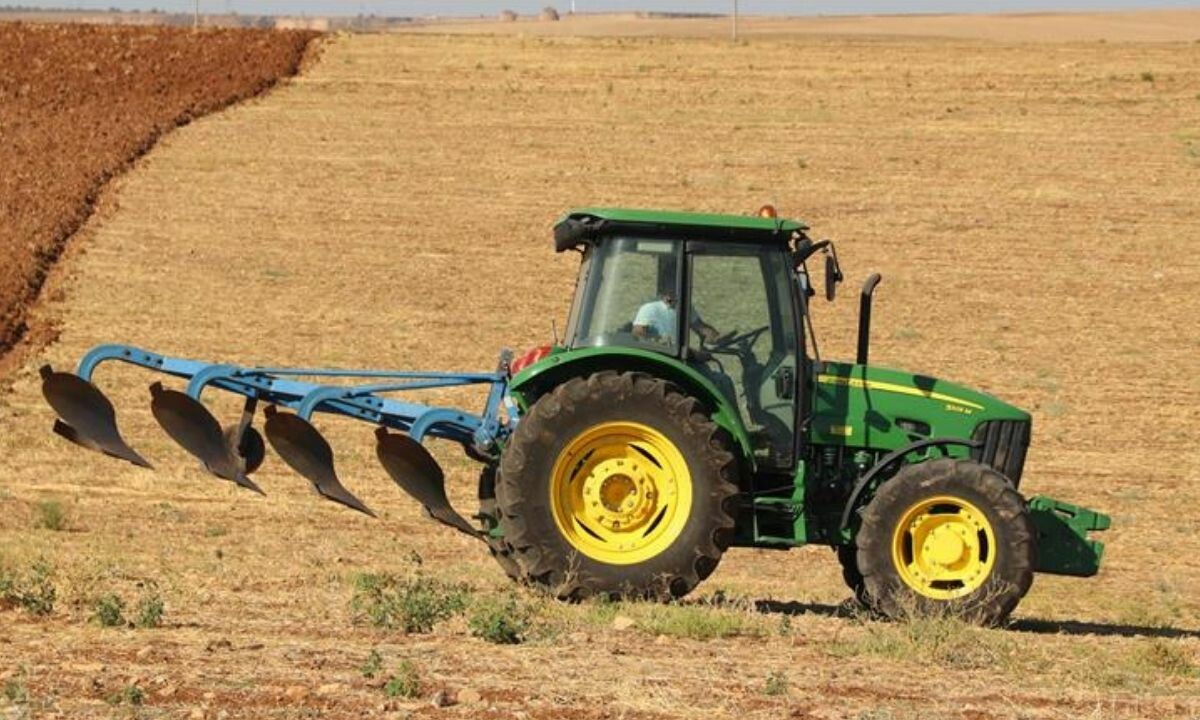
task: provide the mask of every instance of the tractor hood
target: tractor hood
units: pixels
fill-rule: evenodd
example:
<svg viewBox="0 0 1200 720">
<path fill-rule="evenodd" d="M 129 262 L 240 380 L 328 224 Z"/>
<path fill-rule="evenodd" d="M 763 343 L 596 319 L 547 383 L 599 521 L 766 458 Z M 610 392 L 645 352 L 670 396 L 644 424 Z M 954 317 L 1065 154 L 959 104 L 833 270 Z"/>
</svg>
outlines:
<svg viewBox="0 0 1200 720">
<path fill-rule="evenodd" d="M 1011 435 L 1014 427 L 1021 428 L 1024 444 L 1028 442 L 1029 414 L 992 396 L 940 379 L 881 367 L 827 361 L 813 376 L 811 441 L 820 444 L 842 445 L 879 450 L 892 450 L 926 438 L 978 439 L 986 442 L 989 428 L 1008 428 L 1005 432 Z"/>
</svg>

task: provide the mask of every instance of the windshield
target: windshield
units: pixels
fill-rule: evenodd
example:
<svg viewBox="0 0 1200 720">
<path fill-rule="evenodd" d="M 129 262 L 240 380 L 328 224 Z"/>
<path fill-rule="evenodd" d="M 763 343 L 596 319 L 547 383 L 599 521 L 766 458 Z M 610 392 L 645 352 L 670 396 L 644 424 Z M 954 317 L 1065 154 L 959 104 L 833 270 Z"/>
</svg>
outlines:
<svg viewBox="0 0 1200 720">
<path fill-rule="evenodd" d="M 679 315 L 676 301 L 679 296 L 681 243 L 675 240 L 654 238 L 614 237 L 594 250 L 582 270 L 588 274 L 586 278 L 582 275 L 569 330 L 573 347 L 620 345 L 640 347 L 677 355 L 679 346 Z"/>
</svg>

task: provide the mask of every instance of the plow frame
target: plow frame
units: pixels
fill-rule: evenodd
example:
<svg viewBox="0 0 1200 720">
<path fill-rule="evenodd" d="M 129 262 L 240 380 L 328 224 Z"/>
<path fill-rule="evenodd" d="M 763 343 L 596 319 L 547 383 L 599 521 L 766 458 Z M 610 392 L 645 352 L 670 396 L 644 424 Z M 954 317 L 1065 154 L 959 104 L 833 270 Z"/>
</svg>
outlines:
<svg viewBox="0 0 1200 720">
<path fill-rule="evenodd" d="M 377 455 L 388 475 L 435 519 L 474 537 L 483 534 L 448 504 L 443 470 L 422 443 L 428 437 L 459 443 L 469 457 L 484 464 L 496 462 L 504 440 L 517 425 L 519 408 L 508 394 L 510 351 L 502 351 L 497 369 L 491 373 L 244 366 L 204 362 L 168 356 L 129 345 L 111 344 L 94 347 L 82 358 L 75 373 L 56 372 L 48 365 L 42 368 L 43 394 L 59 416 L 53 430 L 69 441 L 143 467 L 152 466 L 121 438 L 113 405 L 92 381 L 98 366 L 108 362 L 120 362 L 188 381 L 184 392 L 166 388 L 159 381 L 150 385 L 152 414 L 161 427 L 211 474 L 263 495 L 262 489 L 248 476 L 260 465 L 265 449 L 261 436 L 251 427 L 260 402 L 266 403 L 264 428 L 271 445 L 289 466 L 307 479 L 318 495 L 373 517 L 375 513 L 343 486 L 336 473 L 333 449 L 311 421 L 320 412 L 376 425 Z M 481 413 L 404 401 L 384 395 L 409 391 L 488 385 L 487 399 Z M 208 387 L 246 398 L 239 422 L 224 426 L 200 400 Z M 358 381 L 341 384 L 321 384 L 300 378 L 322 378 Z M 244 449 L 256 444 L 255 453 Z"/>
<path fill-rule="evenodd" d="M 94 347 L 81 359 L 76 374 L 85 381 L 92 382 L 96 368 L 104 362 L 118 361 L 189 381 L 185 393 L 198 402 L 204 390 L 210 386 L 257 401 L 265 402 L 292 410 L 307 422 L 318 412 L 340 415 L 401 431 L 421 443 L 426 436 L 459 442 L 486 456 L 494 455 L 497 442 L 515 426 L 515 417 L 502 424 L 500 413 L 506 394 L 508 380 L 506 359 L 493 373 L 466 373 L 286 367 L 246 367 L 230 364 L 214 364 L 163 355 L 132 346 L 112 344 Z M 435 407 L 378 396 L 384 393 L 474 385 L 491 384 L 483 413 L 478 415 L 456 409 Z M 398 381 L 353 385 L 328 385 L 299 381 L 296 377 L 317 377 Z"/>
</svg>

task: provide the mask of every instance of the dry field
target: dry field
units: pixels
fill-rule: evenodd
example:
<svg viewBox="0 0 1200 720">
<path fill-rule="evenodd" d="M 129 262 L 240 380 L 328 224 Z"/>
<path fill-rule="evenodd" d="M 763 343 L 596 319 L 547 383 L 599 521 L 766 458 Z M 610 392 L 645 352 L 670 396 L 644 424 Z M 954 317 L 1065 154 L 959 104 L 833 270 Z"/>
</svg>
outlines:
<svg viewBox="0 0 1200 720">
<path fill-rule="evenodd" d="M 1071 42 L 1096 41 L 1145 42 L 1190 42 L 1200 40 L 1200 9 L 1174 9 L 1110 12 L 1048 12 L 959 14 L 828 16 L 795 17 L 745 16 L 739 22 L 739 35 L 754 38 L 796 38 L 800 36 L 853 36 L 959 39 L 1011 42 Z M 541 21 L 537 15 L 526 15 L 515 22 L 469 19 L 450 19 L 429 23 L 416 22 L 412 27 L 401 28 L 402 32 L 473 34 L 521 34 L 526 36 L 724 38 L 730 36 L 731 24 L 728 17 L 667 18 L 637 13 L 562 15 L 559 22 Z"/>
<path fill-rule="evenodd" d="M 0 610 L 0 712 L 16 717 L 881 718 L 1179 718 L 1200 715 L 1200 331 L 1200 43 L 1067 43 L 826 37 L 760 37 L 735 47 L 716 39 L 389 35 L 337 38 L 317 65 L 282 89 L 173 132 L 108 191 L 112 205 L 84 229 L 39 312 L 62 321 L 61 339 L 24 365 L 0 405 L 0 559 L 26 588 L 42 560 L 58 595 L 50 615 Z M 1023 486 L 1104 509 L 1115 515 L 1104 572 L 1092 581 L 1039 577 L 1008 630 L 974 630 L 948 623 L 878 624 L 839 609 L 847 595 L 828 549 L 783 553 L 734 550 L 692 600 L 680 606 L 558 606 L 518 593 L 514 612 L 531 617 L 525 644 L 499 646 L 474 637 L 464 615 L 439 623 L 432 634 L 380 630 L 356 620 L 350 601 L 363 572 L 466 582 L 474 606 L 503 601 L 507 583 L 480 545 L 424 520 L 374 463 L 369 427 L 325 420 L 343 479 L 383 516 L 375 522 L 319 500 L 275 457 L 256 476 L 270 496 L 257 498 L 205 476 L 151 421 L 146 375 L 114 367 L 99 376 L 119 410 L 127 436 L 160 468 L 151 473 L 85 454 L 48 434 L 52 416 L 38 398 L 36 365 L 69 366 L 90 344 L 121 340 L 180 355 L 244 362 L 489 369 L 500 346 L 529 347 L 563 324 L 576 256 L 553 256 L 548 229 L 561 209 L 586 203 L 744 212 L 770 201 L 836 239 L 852 292 L 819 312 L 819 338 L 828 357 L 853 354 L 854 282 L 880 269 L 873 360 L 978 385 L 1034 412 L 1035 438 Z M 105 628 L 93 619 L 107 594 L 120 595 L 132 620 L 157 596 L 166 604 L 161 628 Z M 439 447 L 459 505 L 469 505 L 474 480 L 470 464 Z M 632 618 L 633 628 L 615 630 L 614 615 Z"/>
</svg>

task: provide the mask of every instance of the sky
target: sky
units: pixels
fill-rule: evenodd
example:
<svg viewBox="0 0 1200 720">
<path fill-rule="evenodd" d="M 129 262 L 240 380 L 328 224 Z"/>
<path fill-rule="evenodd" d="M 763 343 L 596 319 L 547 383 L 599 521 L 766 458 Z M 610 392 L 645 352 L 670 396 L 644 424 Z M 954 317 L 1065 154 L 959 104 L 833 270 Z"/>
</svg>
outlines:
<svg viewBox="0 0 1200 720">
<path fill-rule="evenodd" d="M 1019 11 L 1191 7 L 1200 7 L 1200 0 L 812 0 L 740 0 L 740 11 L 747 14 L 781 14 L 785 15 Z M 234 11 L 247 14 L 369 14 L 403 16 L 449 15 L 493 15 L 506 8 L 522 13 L 535 12 L 550 4 L 562 11 L 570 9 L 571 0 L 416 0 L 352 0 L 348 2 L 334 2 L 330 0 L 199 0 L 202 13 Z M 731 0 L 575 0 L 576 9 L 581 12 L 645 10 L 725 13 L 732 7 Z M 146 10 L 156 8 L 170 11 L 191 12 L 194 0 L 0 0 L 0 4 L 88 9 L 105 9 L 111 7 Z"/>
</svg>

